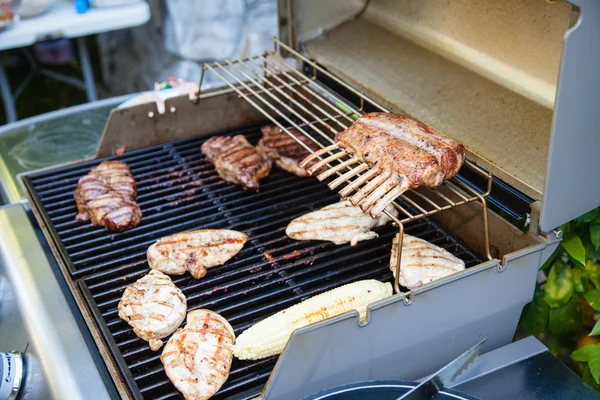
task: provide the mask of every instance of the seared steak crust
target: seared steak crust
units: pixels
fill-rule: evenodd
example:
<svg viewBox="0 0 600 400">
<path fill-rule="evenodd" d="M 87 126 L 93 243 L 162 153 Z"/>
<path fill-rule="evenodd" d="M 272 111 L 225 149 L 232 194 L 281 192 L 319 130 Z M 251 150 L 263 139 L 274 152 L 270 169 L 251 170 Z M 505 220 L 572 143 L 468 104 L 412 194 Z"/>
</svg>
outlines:
<svg viewBox="0 0 600 400">
<path fill-rule="evenodd" d="M 278 167 L 286 171 L 301 177 L 305 177 L 309 176 L 305 169 L 299 166 L 300 161 L 312 153 L 299 144 L 299 143 L 278 127 L 272 126 L 266 126 L 261 129 L 263 135 L 257 146 L 257 150 L 269 157 L 274 161 Z M 314 151 L 318 150 L 318 146 L 305 135 L 294 129 L 289 130 L 303 143 Z"/>
<path fill-rule="evenodd" d="M 214 136 L 201 145 L 201 151 L 214 166 L 219 175 L 226 181 L 241 185 L 245 188 L 254 190 L 258 190 L 259 186 L 259 180 L 269 175 L 272 165 L 272 160 L 268 157 L 258 152 L 255 147 L 251 145 L 243 135 L 238 135 L 233 137 L 225 136 Z"/>
<path fill-rule="evenodd" d="M 407 116 L 396 114 L 375 112 L 361 116 L 354 124 L 344 131 L 337 134 L 336 139 L 340 146 L 349 150 L 373 167 L 398 174 L 403 184 L 408 188 L 414 188 L 423 185 L 431 187 L 437 187 L 446 179 L 450 178 L 458 172 L 464 161 L 465 155 L 465 149 L 462 144 L 443 135 Z"/>
</svg>

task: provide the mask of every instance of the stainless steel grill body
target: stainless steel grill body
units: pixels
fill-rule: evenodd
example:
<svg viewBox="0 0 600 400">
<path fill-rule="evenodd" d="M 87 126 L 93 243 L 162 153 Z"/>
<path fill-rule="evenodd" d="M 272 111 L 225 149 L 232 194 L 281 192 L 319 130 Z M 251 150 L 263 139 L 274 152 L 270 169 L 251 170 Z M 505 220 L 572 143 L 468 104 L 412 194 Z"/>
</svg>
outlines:
<svg viewBox="0 0 600 400">
<path fill-rule="evenodd" d="M 268 119 L 292 136 L 294 127 L 323 147 L 332 145 L 333 135 L 367 110 L 403 111 L 466 144 L 470 166 L 489 184 L 481 190 L 466 187 L 459 177 L 436 191 L 407 192 L 395 203 L 407 231 L 450 249 L 469 263 L 466 271 L 371 305 L 368 324 L 360 326 L 354 312 L 296 331 L 281 357 L 254 363 L 235 362 L 230 379 L 217 396 L 254 397 L 266 380 L 264 399 L 297 399 L 335 385 L 368 379 L 417 379 L 443 365 L 464 348 L 486 336 L 485 352 L 511 341 L 523 306 L 531 299 L 538 269 L 559 244 L 561 231 L 542 233 L 597 205 L 597 186 L 589 186 L 592 157 L 572 154 L 575 144 L 584 152 L 594 151 L 598 136 L 591 137 L 597 114 L 588 111 L 598 84 L 590 72 L 598 56 L 578 57 L 587 48 L 581 44 L 598 30 L 590 20 L 600 9 L 592 0 L 571 0 L 581 10 L 577 21 L 566 1 L 556 5 L 506 0 L 501 7 L 479 7 L 479 0 L 446 3 L 449 12 L 439 13 L 439 1 L 422 0 L 416 8 L 411 0 L 325 1 L 280 1 L 281 51 L 206 65 L 205 72 L 219 74 L 226 86 L 222 90 L 205 92 L 193 100 L 185 96 L 167 100 L 162 115 L 153 103 L 113 111 L 95 160 L 25 177 L 29 196 L 79 304 L 121 393 L 127 396 L 167 398 L 179 396 L 165 378 L 157 358 L 116 316 L 115 307 L 124 286 L 145 272 L 145 247 L 163 235 L 197 227 L 236 227 L 252 236 L 246 248 L 227 265 L 212 270 L 204 280 L 174 279 L 189 297 L 191 308 L 207 306 L 231 320 L 237 332 L 269 314 L 328 288 L 366 277 L 389 280 L 389 250 L 395 227 L 380 228 L 380 238 L 351 248 L 319 243 L 295 243 L 284 237 L 285 225 L 294 217 L 338 199 L 326 186 L 347 170 L 355 171 L 348 183 L 367 171 L 357 160 L 328 153 L 331 175 L 321 183 L 274 172 L 255 195 L 220 181 L 199 154 L 199 146 L 206 135 L 223 128 L 222 134 L 233 134 L 240 126 Z M 77 178 L 125 143 L 133 151 L 124 156 L 139 183 L 143 223 L 128 233 L 115 234 L 73 222 L 75 207 L 70 195 Z M 531 204 L 531 233 L 524 233 L 485 208 L 492 178 L 479 165 L 536 201 Z M 489 27 L 518 39 L 521 32 L 544 32 L 544 36 L 528 34 L 520 38 L 523 46 L 507 52 L 498 35 L 473 35 Z M 580 195 L 560 211 L 557 189 L 570 176 L 569 184 Z M 349 103 L 319 82 L 318 72 L 359 100 Z M 543 55 L 524 65 L 522 54 L 529 49 L 543 49 Z M 573 60 L 585 60 L 580 81 Z M 452 46 L 440 47 L 439 38 L 454 40 Z M 255 143 L 258 128 L 246 132 Z M 554 78 L 560 78 L 556 100 Z M 571 88 L 585 94 L 577 98 Z M 571 150 L 559 155 L 561 146 Z M 282 58 L 288 54 L 298 63 Z M 577 119 L 577 108 L 585 111 Z M 578 161 L 569 165 L 565 157 Z"/>
</svg>

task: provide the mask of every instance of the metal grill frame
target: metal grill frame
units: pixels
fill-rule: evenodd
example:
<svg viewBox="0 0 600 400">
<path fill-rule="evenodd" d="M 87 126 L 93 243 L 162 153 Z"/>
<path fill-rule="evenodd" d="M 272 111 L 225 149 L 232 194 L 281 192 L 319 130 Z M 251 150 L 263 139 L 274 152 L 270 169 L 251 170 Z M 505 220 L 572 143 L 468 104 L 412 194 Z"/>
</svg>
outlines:
<svg viewBox="0 0 600 400">
<path fill-rule="evenodd" d="M 137 384 L 129 369 L 129 365 L 124 360 L 108 326 L 85 280 L 85 274 L 72 274 L 66 269 L 67 259 L 61 258 L 69 252 L 61 253 L 57 251 L 57 244 L 61 244 L 60 238 L 56 235 L 56 230 L 46 211 L 45 202 L 39 195 L 32 180 L 37 176 L 55 177 L 55 182 L 60 182 L 61 172 L 70 171 L 69 175 L 73 175 L 73 169 L 81 170 L 90 168 L 105 159 L 113 159 L 119 157 L 108 157 L 103 159 L 99 159 L 44 171 L 30 173 L 23 177 L 23 181 L 32 209 L 40 221 L 45 234 L 48 239 L 71 289 L 86 320 L 91 328 L 92 334 L 121 393 L 126 393 L 130 396 L 139 398 L 141 392 L 136 392 Z M 416 221 L 410 226 L 423 234 L 422 226 L 439 233 L 443 233 L 443 240 L 448 240 L 469 254 L 475 254 L 458 241 L 450 236 L 432 221 L 424 218 L 423 223 Z M 229 131 L 203 135 L 199 138 L 194 138 L 170 143 L 164 145 L 174 145 L 180 142 L 207 140 L 211 135 L 244 133 L 244 131 Z M 128 153 L 132 155 L 153 153 L 156 148 L 162 148 L 164 144 Z M 260 392 L 260 386 L 243 395 L 243 398 L 253 398 Z M 264 361 L 265 368 L 273 368 L 277 357 Z M 99 227 L 93 230 L 103 236 L 111 234 Z M 328 284 L 331 288 L 341 284 L 339 280 L 334 279 Z M 271 371 L 262 369 L 262 375 L 265 381 Z M 386 272 L 386 279 L 391 279 L 391 273 L 384 265 L 383 268 Z M 335 252 L 346 251 L 343 247 L 333 246 Z M 375 246 L 376 241 L 365 242 L 365 247 Z M 387 226 L 389 239 L 393 228 Z M 473 266 L 476 260 L 468 256 Z M 87 222 L 81 222 L 82 226 L 88 226 Z M 258 134 L 258 126 L 253 128 Z M 304 292 L 303 296 L 312 294 Z M 290 179 L 301 179 L 291 176 Z M 75 206 L 74 199 L 71 207 Z M 317 246 L 314 242 L 311 246 Z M 333 199 L 335 195 L 331 193 Z"/>
<path fill-rule="evenodd" d="M 248 102 L 309 152 L 330 168 L 322 180 L 334 174 L 341 176 L 343 172 L 354 171 L 347 181 L 348 186 L 364 187 L 372 181 L 368 175 L 369 166 L 338 148 L 333 137 L 336 133 L 347 128 L 363 114 L 366 103 L 380 111 L 390 113 L 389 109 L 344 82 L 276 38 L 273 38 L 274 49 L 258 55 L 204 64 L 196 95 L 191 101 L 198 105 L 202 92 L 202 83 L 207 70 L 222 80 L 224 84 Z M 447 179 L 438 189 L 422 187 L 399 194 L 396 198 L 401 200 L 412 208 L 404 207 L 398 200 L 391 203 L 404 217 L 397 218 L 386 210 L 382 210 L 399 228 L 399 242 L 396 260 L 394 289 L 396 293 L 403 293 L 399 283 L 404 224 L 425 217 L 472 202 L 478 201 L 482 204 L 483 220 L 483 229 L 486 257 L 491 260 L 486 198 L 492 191 L 493 176 L 470 161 L 465 159 L 466 164 L 488 181 L 485 193 L 479 193 L 456 178 Z M 359 98 L 360 106 L 355 106 L 318 83 L 317 73 L 323 74 Z M 313 76 L 307 76 L 280 55 L 282 50 L 293 56 L 297 63 L 308 65 L 313 68 Z M 316 152 L 297 137 L 291 130 L 296 129 L 321 149 Z M 328 184 L 333 191 L 340 183 L 335 181 Z M 349 195 L 340 194 L 343 199 Z M 412 299 L 412 291 L 407 295 Z"/>
</svg>

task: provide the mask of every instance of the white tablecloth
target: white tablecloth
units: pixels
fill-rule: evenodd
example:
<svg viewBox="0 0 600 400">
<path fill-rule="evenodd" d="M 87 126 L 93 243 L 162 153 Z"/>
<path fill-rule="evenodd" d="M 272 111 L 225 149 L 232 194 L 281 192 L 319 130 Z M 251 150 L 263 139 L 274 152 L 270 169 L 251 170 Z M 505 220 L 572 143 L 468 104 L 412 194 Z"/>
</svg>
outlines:
<svg viewBox="0 0 600 400">
<path fill-rule="evenodd" d="M 48 11 L 37 17 L 23 19 L 5 31 L 0 33 L 0 51 L 29 46 L 36 42 L 55 37 L 75 38 L 84 36 L 142 25 L 150 19 L 150 8 L 144 0 L 127 5 L 102 8 L 90 8 L 85 14 L 76 14 L 73 0 L 57 0 Z"/>
</svg>

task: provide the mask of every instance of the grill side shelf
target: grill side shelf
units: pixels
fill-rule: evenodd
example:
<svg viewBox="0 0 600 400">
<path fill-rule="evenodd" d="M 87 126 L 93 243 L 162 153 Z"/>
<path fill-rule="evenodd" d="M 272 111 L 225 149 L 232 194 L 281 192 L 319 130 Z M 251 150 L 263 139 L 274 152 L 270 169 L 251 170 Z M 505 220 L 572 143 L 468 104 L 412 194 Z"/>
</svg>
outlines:
<svg viewBox="0 0 600 400">
<path fill-rule="evenodd" d="M 36 215 L 40 217 L 42 221 L 40 224 L 45 237 L 53 245 L 49 246 L 52 250 L 59 263 L 63 263 L 73 273 L 72 265 L 68 262 L 65 261 L 69 259 L 68 253 L 59 238 L 58 233 L 47 212 L 41 200 L 41 198 L 30 178 L 30 176 L 26 175 L 21 178 L 26 190 L 27 198 Z"/>
</svg>

